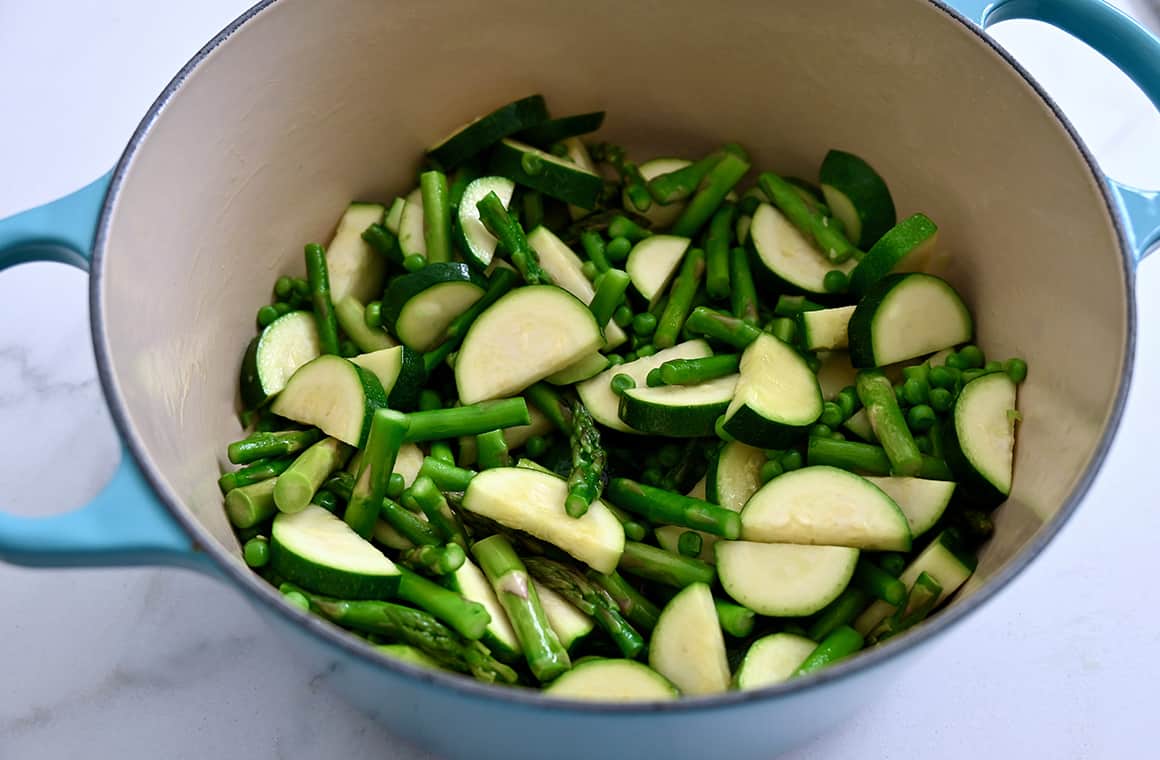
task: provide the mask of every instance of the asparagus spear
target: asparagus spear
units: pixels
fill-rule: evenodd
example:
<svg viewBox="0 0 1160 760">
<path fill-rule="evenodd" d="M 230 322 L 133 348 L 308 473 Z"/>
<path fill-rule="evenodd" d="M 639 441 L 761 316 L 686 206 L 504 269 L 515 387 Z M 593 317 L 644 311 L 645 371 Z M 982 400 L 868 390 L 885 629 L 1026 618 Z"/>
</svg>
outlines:
<svg viewBox="0 0 1160 760">
<path fill-rule="evenodd" d="M 593 297 L 589 304 L 589 308 L 598 324 L 603 330 L 612 318 L 614 313 L 623 301 L 630 281 L 629 275 L 622 270 L 608 268 L 600 278 Z"/>
<path fill-rule="evenodd" d="M 232 490 L 275 478 L 291 466 L 297 457 L 291 456 L 281 458 L 265 460 L 252 463 L 236 471 L 225 473 L 219 478 L 218 483 L 223 494 L 227 494 Z"/>
<path fill-rule="evenodd" d="M 483 402 L 454 408 L 412 412 L 406 415 L 409 423 L 406 441 L 417 442 L 453 438 L 469 435 L 475 435 L 495 429 L 530 424 L 530 419 L 524 398 L 517 397 Z"/>
<path fill-rule="evenodd" d="M 843 625 L 836 628 L 828 635 L 818 645 L 794 672 L 793 676 L 797 676 L 809 673 L 834 663 L 852 654 L 862 648 L 864 642 L 862 636 L 849 626 Z"/>
<path fill-rule="evenodd" d="M 755 340 L 761 334 L 761 330 L 753 325 L 731 316 L 726 315 L 703 306 L 699 306 L 692 311 L 686 322 L 687 329 L 691 332 L 703 335 L 742 350 Z"/>
<path fill-rule="evenodd" d="M 490 616 L 483 605 L 465 598 L 403 567 L 398 567 L 401 575 L 396 595 L 400 599 L 426 611 L 467 639 L 474 640 L 481 638 L 491 620 Z"/>
<path fill-rule="evenodd" d="M 863 442 L 836 440 L 828 437 L 810 436 L 807 448 L 807 460 L 810 465 L 828 465 L 865 474 L 885 476 L 891 474 L 891 464 L 884 448 Z M 953 480 L 952 475 L 944 460 L 926 455 L 921 455 L 918 477 L 937 480 Z"/>
<path fill-rule="evenodd" d="M 451 252 L 450 235 L 451 231 L 450 204 L 447 177 L 439 170 L 424 171 L 420 176 L 420 185 L 423 211 L 424 233 L 428 262 L 443 262 L 451 260 Z"/>
<path fill-rule="evenodd" d="M 669 298 L 659 319 L 653 337 L 653 344 L 658 348 L 669 348 L 675 345 L 692 307 L 706 269 L 705 251 L 695 247 L 686 253 L 679 272 L 671 287 Z"/>
<path fill-rule="evenodd" d="M 278 476 L 274 491 L 274 498 L 278 509 L 284 512 L 293 513 L 303 510 L 310 502 L 311 498 L 331 473 L 342 466 L 350 455 L 352 448 L 333 438 L 324 438 L 301 453 L 285 472 Z"/>
<path fill-rule="evenodd" d="M 651 632 L 655 627 L 660 615 L 660 609 L 633 587 L 616 572 L 605 574 L 589 571 L 587 576 L 605 591 L 619 608 L 623 616 L 634 626 L 646 632 Z"/>
<path fill-rule="evenodd" d="M 837 225 L 833 224 L 829 219 L 810 207 L 792 185 L 772 172 L 763 172 L 758 179 L 758 185 L 768 198 L 776 205 L 795 227 L 811 237 L 829 260 L 836 264 L 843 263 L 853 256 L 861 257 L 861 253 L 848 240 Z"/>
<path fill-rule="evenodd" d="M 734 316 L 750 324 L 756 325 L 759 319 L 759 304 L 748 254 L 744 248 L 737 247 L 732 249 L 729 255 L 729 266 L 731 277 L 731 305 Z"/>
<path fill-rule="evenodd" d="M 922 572 L 916 579 L 907 596 L 905 605 L 900 607 L 868 636 L 869 643 L 878 643 L 907 630 L 925 619 L 938 603 L 942 595 L 943 588 L 937 580 L 926 572 Z"/>
<path fill-rule="evenodd" d="M 652 235 L 651 231 L 624 215 L 616 215 L 610 222 L 608 228 L 608 236 L 611 238 L 622 237 L 634 242 L 638 242 Z"/>
<path fill-rule="evenodd" d="M 453 320 L 446 330 L 444 340 L 440 345 L 424 354 L 423 359 L 425 370 L 429 374 L 442 364 L 450 354 L 457 350 L 468 330 L 480 314 L 513 288 L 519 276 L 515 271 L 500 267 L 493 272 L 489 279 L 487 288 L 483 296 Z"/>
<path fill-rule="evenodd" d="M 715 599 L 714 604 L 719 622 L 723 631 L 733 637 L 742 638 L 749 636 L 752 632 L 755 626 L 756 613 L 743 606 Z"/>
<path fill-rule="evenodd" d="M 661 204 L 666 204 L 689 197 L 695 192 L 705 178 L 721 161 L 726 154 L 733 154 L 742 159 L 748 160 L 747 154 L 739 145 L 731 143 L 690 165 L 678 170 L 655 177 L 648 182 L 648 189 L 652 197 Z"/>
<path fill-rule="evenodd" d="M 429 456 L 424 459 L 416 479 L 425 477 L 430 478 L 441 491 L 465 491 L 470 480 L 478 473 L 470 469 L 460 468 Z"/>
<path fill-rule="evenodd" d="M 571 412 L 556 390 L 549 384 L 542 382 L 538 382 L 524 391 L 527 401 L 535 406 L 563 433 L 570 435 L 572 431 Z"/>
<path fill-rule="evenodd" d="M 712 584 L 716 577 L 716 571 L 714 566 L 700 560 L 682 557 L 643 543 L 627 541 L 619 565 L 620 569 L 644 579 L 680 589 L 697 582 Z"/>
<path fill-rule="evenodd" d="M 903 476 L 916 476 L 922 467 L 921 454 L 902 413 L 892 384 L 881 370 L 863 370 L 858 373 L 856 383 L 857 393 L 866 411 L 875 434 L 889 458 L 894 473 Z"/>
<path fill-rule="evenodd" d="M 277 510 L 274 500 L 275 479 L 270 479 L 233 489 L 225 495 L 225 508 L 230 521 L 237 529 L 247 529 L 259 524 L 273 516 Z"/>
<path fill-rule="evenodd" d="M 519 222 L 510 216 L 499 197 L 494 192 L 491 192 L 477 203 L 481 221 L 489 232 L 497 238 L 501 247 L 507 251 L 510 260 L 528 285 L 552 284 L 552 279 L 540 266 L 538 256 L 528 243 L 525 233 Z"/>
<path fill-rule="evenodd" d="M 826 307 L 811 301 L 804 296 L 792 295 L 780 295 L 774 308 L 774 312 L 777 316 L 786 317 L 796 317 L 805 311 L 809 311 L 822 310 Z"/>
<path fill-rule="evenodd" d="M 684 237 L 692 237 L 716 211 L 726 196 L 748 171 L 750 166 L 747 160 L 733 153 L 726 153 L 721 159 L 707 174 L 701 187 L 689 202 L 671 228 L 671 234 Z"/>
<path fill-rule="evenodd" d="M 270 432 L 255 433 L 244 439 L 230 443 L 227 449 L 228 460 L 235 464 L 247 464 L 263 458 L 283 456 L 300 452 L 320 439 L 321 433 L 316 429 L 298 431 Z"/>
<path fill-rule="evenodd" d="M 330 294 L 328 271 L 323 247 L 317 244 L 308 244 L 305 248 L 306 267 L 319 339 L 320 350 L 324 354 L 339 354 L 339 344 L 337 322 Z"/>
<path fill-rule="evenodd" d="M 466 559 L 466 555 L 463 549 L 454 543 L 442 546 L 424 545 L 416 546 L 403 550 L 400 555 L 400 561 L 408 567 L 417 572 L 423 572 L 429 575 L 440 576 L 447 575 L 456 571 L 462 566 Z"/>
<path fill-rule="evenodd" d="M 652 198 L 648 191 L 646 183 L 636 164 L 628 160 L 625 150 L 621 147 L 610 143 L 605 142 L 593 145 L 590 150 L 593 160 L 610 164 L 620 176 L 626 193 L 635 211 L 640 212 L 646 211 L 651 207 Z"/>
<path fill-rule="evenodd" d="M 629 512 L 643 516 L 654 522 L 681 526 L 702 531 L 729 539 L 740 538 L 741 522 L 738 513 L 703 500 L 635 482 L 626 478 L 614 478 L 608 483 L 607 496 L 610 501 Z"/>
<path fill-rule="evenodd" d="M 689 530 L 681 533 L 678 538 L 677 547 L 678 553 L 682 556 L 686 557 L 699 558 L 703 547 L 703 539 L 701 534 L 693 530 Z"/>
<path fill-rule="evenodd" d="M 502 467 L 510 466 L 511 460 L 503 430 L 497 429 L 476 435 L 477 457 L 478 466 L 481 470 Z"/>
<path fill-rule="evenodd" d="M 396 236 L 382 224 L 375 223 L 369 226 L 361 235 L 362 239 L 374 250 L 385 258 L 389 263 L 399 267 L 403 266 L 404 257 Z"/>
<path fill-rule="evenodd" d="M 434 527 L 391 499 L 387 498 L 381 501 L 379 513 L 382 519 L 404 537 L 414 544 L 436 546 L 442 543 L 439 535 Z"/>
<path fill-rule="evenodd" d="M 572 449 L 572 469 L 568 479 L 569 493 L 565 503 L 565 509 L 568 515 L 575 518 L 582 517 L 587 511 L 591 503 L 600 497 L 606 478 L 606 456 L 596 424 L 583 402 L 577 401 L 572 408 L 572 432 L 570 437 Z"/>
<path fill-rule="evenodd" d="M 658 375 L 661 382 L 666 385 L 696 385 L 714 379 L 736 373 L 739 368 L 741 354 L 719 354 L 713 356 L 694 359 L 675 359 L 667 361 L 658 368 Z"/>
<path fill-rule="evenodd" d="M 431 478 L 420 474 L 409 488 L 410 494 L 428 520 L 429 524 L 440 534 L 443 539 L 466 550 L 468 546 L 463 526 L 457 515 Z"/>
<path fill-rule="evenodd" d="M 722 299 L 730 295 L 731 283 L 730 247 L 736 210 L 732 204 L 725 204 L 718 209 L 711 219 L 705 244 L 706 252 L 706 290 L 712 299 Z"/>
<path fill-rule="evenodd" d="M 366 447 L 360 460 L 358 471 L 344 517 L 345 522 L 357 533 L 364 538 L 370 537 L 379 514 L 398 453 L 409 426 L 407 417 L 401 413 L 390 409 L 378 409 L 373 416 Z"/>
<path fill-rule="evenodd" d="M 425 389 L 420 392 L 418 407 L 419 411 L 431 411 L 443 408 L 443 403 L 436 391 L 429 389 Z M 456 462 L 450 445 L 445 441 L 431 441 L 430 446 L 430 456 L 452 464 Z"/>
<path fill-rule="evenodd" d="M 516 672 L 493 658 L 487 648 L 477 641 L 466 639 L 427 613 L 404 606 L 378 601 L 351 601 L 328 598 L 312 594 L 289 584 L 282 584 L 283 593 L 296 593 L 308 600 L 310 609 L 338 625 L 358 631 L 383 636 L 415 647 L 448 669 L 470 674 L 485 682 L 513 684 L 519 680 Z"/>
<path fill-rule="evenodd" d="M 588 229 L 580 234 L 580 241 L 588 258 L 597 268 L 598 272 L 606 272 L 612 269 L 605 252 L 605 247 L 602 236 L 595 230 Z"/>
<path fill-rule="evenodd" d="M 818 613 L 808 630 L 808 637 L 816 641 L 821 641 L 840 626 L 848 626 L 867 606 L 871 601 L 871 597 L 861 589 L 851 586 L 846 589 L 841 595 Z"/>
<path fill-rule="evenodd" d="M 644 649 L 645 643 L 642 637 L 622 615 L 618 607 L 609 594 L 579 571 L 559 562 L 540 557 L 530 557 L 525 560 L 525 565 L 533 577 L 543 585 L 561 595 L 585 614 L 593 618 L 609 635 L 625 657 L 634 659 Z"/>
<path fill-rule="evenodd" d="M 875 564 L 864 556 L 858 560 L 852 582 L 853 586 L 861 590 L 870 596 L 895 606 L 901 605 L 906 599 L 907 589 L 904 583 Z"/>
<path fill-rule="evenodd" d="M 492 585 L 512 625 L 533 675 L 542 682 L 549 681 L 571 668 L 571 663 L 567 653 L 549 623 L 524 565 L 506 538 L 500 535 L 494 535 L 475 543 L 472 549 L 482 569 Z"/>
</svg>

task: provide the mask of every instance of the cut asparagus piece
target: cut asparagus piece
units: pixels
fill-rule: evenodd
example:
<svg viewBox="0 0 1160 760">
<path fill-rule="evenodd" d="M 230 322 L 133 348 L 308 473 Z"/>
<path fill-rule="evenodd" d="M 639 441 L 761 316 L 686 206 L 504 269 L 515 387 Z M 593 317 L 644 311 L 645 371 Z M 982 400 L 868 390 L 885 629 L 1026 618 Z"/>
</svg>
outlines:
<svg viewBox="0 0 1160 760">
<path fill-rule="evenodd" d="M 717 576 L 713 565 L 694 559 L 672 554 L 662 549 L 642 543 L 627 541 L 618 567 L 623 571 L 650 581 L 677 588 L 682 588 L 697 583 L 711 584 Z"/>
<path fill-rule="evenodd" d="M 315 493 L 330 474 L 342 466 L 351 453 L 351 448 L 333 438 L 325 438 L 304 451 L 285 472 L 278 476 L 274 490 L 274 500 L 279 510 L 286 513 L 295 513 L 306 509 Z"/>
<path fill-rule="evenodd" d="M 627 511 L 645 517 L 653 522 L 681 526 L 702 531 L 729 539 L 737 539 L 741 533 L 741 520 L 736 512 L 708 502 L 639 483 L 626 478 L 614 478 L 609 483 L 607 494 L 609 501 Z"/>
<path fill-rule="evenodd" d="M 485 607 L 406 569 L 399 567 L 398 571 L 400 575 L 396 593 L 398 598 L 424 610 L 454 630 L 466 639 L 477 640 L 482 637 L 490 621 L 490 616 Z"/>
<path fill-rule="evenodd" d="M 609 635 L 625 657 L 634 658 L 644 649 L 644 639 L 622 615 L 618 606 L 609 593 L 581 573 L 566 565 L 545 558 L 529 557 L 524 562 L 536 580 L 566 599 L 582 612 L 592 617 Z"/>
</svg>

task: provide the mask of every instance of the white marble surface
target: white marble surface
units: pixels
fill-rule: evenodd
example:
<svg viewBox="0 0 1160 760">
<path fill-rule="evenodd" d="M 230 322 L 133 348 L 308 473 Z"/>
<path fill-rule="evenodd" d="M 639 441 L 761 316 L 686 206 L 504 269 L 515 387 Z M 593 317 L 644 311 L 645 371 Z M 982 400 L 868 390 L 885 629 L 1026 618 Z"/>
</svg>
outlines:
<svg viewBox="0 0 1160 760">
<path fill-rule="evenodd" d="M 1122 433 L 1084 508 L 1034 566 L 1007 592 L 944 639 L 888 693 L 869 695 L 870 707 L 849 725 L 788 757 L 795 759 L 1014 757 L 1131 759 L 1155 756 L 1153 730 L 1160 615 L 1153 577 L 1160 513 L 1146 473 L 1154 469 L 1154 428 L 1160 409 L 1160 259 L 1159 255 L 1140 269 L 1141 323 L 1137 378 Z M 29 570 L 0 565 L 0 760 L 208 758 L 422 758 L 327 691 L 319 675 L 299 668 L 237 593 L 210 580 L 173 569 Z M 117 0 L 44 3 L 0 0 L 0 217 L 67 193 L 107 170 L 150 101 L 192 52 L 247 5 L 246 0 L 215 0 L 178 4 Z M 88 351 L 84 276 L 61 268 L 35 265 L 0 275 L 0 498 L 6 510 L 40 514 L 80 503 L 111 470 L 117 454 Z M 1140 185 L 1160 188 L 1160 119 L 1126 81 L 1083 47 L 1039 28 L 1009 23 L 996 32 L 1057 97 L 1109 172 Z"/>
</svg>

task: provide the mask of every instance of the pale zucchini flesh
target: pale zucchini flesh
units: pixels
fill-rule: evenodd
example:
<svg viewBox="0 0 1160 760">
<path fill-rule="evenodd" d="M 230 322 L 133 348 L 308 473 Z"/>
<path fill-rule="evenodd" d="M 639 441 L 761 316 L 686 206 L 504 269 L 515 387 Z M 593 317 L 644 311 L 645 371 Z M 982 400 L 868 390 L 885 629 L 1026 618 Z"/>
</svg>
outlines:
<svg viewBox="0 0 1160 760">
<path fill-rule="evenodd" d="M 400 573 L 394 563 L 370 543 L 358 535 L 342 520 L 317 505 L 309 505 L 303 510 L 292 514 L 280 513 L 275 517 L 270 534 L 270 560 L 272 568 L 288 580 L 315 592 L 355 599 L 384 598 L 397 586 Z"/>
<path fill-rule="evenodd" d="M 817 546 L 739 541 L 719 541 L 715 546 L 718 574 L 722 587 L 735 601 L 760 614 L 777 617 L 803 617 L 817 612 L 839 596 L 848 584 L 853 574 L 859 554 L 858 549 L 835 546 Z"/>
<path fill-rule="evenodd" d="M 729 689 L 730 675 L 724 640 L 709 586 L 702 583 L 694 583 L 684 588 L 664 607 L 653 632 L 649 648 L 649 665 L 676 686 L 682 694 L 694 696 L 721 693 Z"/>
<path fill-rule="evenodd" d="M 629 253 L 625 269 L 637 291 L 650 303 L 654 303 L 663 295 L 676 272 L 691 242 L 688 238 L 664 234 L 649 236 L 636 244 Z"/>
<path fill-rule="evenodd" d="M 817 646 L 817 642 L 803 636 L 784 632 L 769 635 L 754 641 L 747 652 L 735 676 L 736 688 L 743 690 L 756 689 L 781 683 L 790 679 L 795 671 Z"/>
<path fill-rule="evenodd" d="M 370 247 L 360 236 L 369 226 L 383 222 L 385 207 L 379 204 L 363 203 L 352 203 L 339 221 L 335 234 L 326 250 L 326 259 L 331 298 L 334 304 L 351 295 L 363 303 L 381 296 L 386 268 L 384 258 Z"/>
<path fill-rule="evenodd" d="M 838 265 L 832 263 L 791 223 L 778 210 L 768 203 L 763 203 L 757 208 L 749 227 L 749 234 L 758 260 L 774 276 L 806 292 L 818 294 L 825 294 L 824 277 L 830 271 L 836 269 L 848 274 L 858 262 L 853 259 Z"/>
<path fill-rule="evenodd" d="M 283 391 L 275 399 L 270 408 L 274 413 L 303 424 L 316 426 L 328 435 L 351 445 L 360 446 L 369 430 L 370 419 L 375 410 L 387 406 L 386 395 L 379 380 L 373 373 L 337 356 L 323 355 L 304 365 L 291 377 Z"/>
<path fill-rule="evenodd" d="M 923 572 L 928 573 L 941 586 L 942 591 L 937 603 L 940 603 L 956 591 L 970 576 L 975 569 L 964 564 L 962 560 L 943 543 L 941 537 L 936 539 L 905 568 L 899 578 L 909 590 Z M 859 633 L 866 635 L 873 630 L 897 609 L 893 606 L 880 600 L 875 602 L 856 618 L 852 625 Z"/>
<path fill-rule="evenodd" d="M 767 459 L 763 450 L 736 441 L 725 444 L 721 449 L 719 455 L 710 465 L 707 477 L 707 493 L 709 501 L 736 512 L 740 512 L 748 500 L 763 484 L 760 472 Z"/>
<path fill-rule="evenodd" d="M 900 507 L 908 522 L 912 535 L 916 537 L 924 533 L 936 524 L 948 506 L 956 488 L 956 483 L 952 481 L 941 481 L 907 477 L 867 477 L 866 479 L 886 493 Z"/>
<path fill-rule="evenodd" d="M 657 701 L 675 700 L 678 696 L 677 689 L 666 679 L 654 670 L 638 662 L 623 659 L 609 660 L 600 659 L 578 663 L 575 667 L 558 678 L 544 690 L 545 695 L 560 698 L 614 702 Z"/>
</svg>

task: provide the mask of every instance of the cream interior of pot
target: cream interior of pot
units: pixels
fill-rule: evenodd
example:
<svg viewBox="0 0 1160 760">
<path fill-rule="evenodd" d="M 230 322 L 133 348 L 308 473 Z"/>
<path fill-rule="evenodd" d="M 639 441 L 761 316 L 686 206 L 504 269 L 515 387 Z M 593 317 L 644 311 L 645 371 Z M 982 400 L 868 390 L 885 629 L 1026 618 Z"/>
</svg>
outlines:
<svg viewBox="0 0 1160 760">
<path fill-rule="evenodd" d="M 239 360 L 276 275 L 303 273 L 302 244 L 326 241 L 350 199 L 389 200 L 413 186 L 421 150 L 455 125 L 529 92 L 544 93 L 555 115 L 606 108 L 605 138 L 626 144 L 637 159 L 667 154 L 698 156 L 729 139 L 750 148 L 756 166 L 812 178 L 827 148 L 840 147 L 864 156 L 888 179 L 901 217 L 921 209 L 939 223 L 951 280 L 962 290 L 977 319 L 979 341 L 990 356 L 1025 356 L 1032 368 L 1018 400 L 1022 412 L 1013 496 L 997 515 L 998 533 L 983 555 L 975 587 L 1013 558 L 1069 498 L 1095 453 L 1119 388 L 1128 326 L 1124 270 L 1115 230 L 1091 170 L 1056 117 L 1019 74 L 979 37 L 924 0 L 664 2 L 413 2 L 280 0 L 211 51 L 162 109 L 128 166 L 109 228 L 100 297 L 106 320 L 108 357 L 132 427 L 167 486 L 204 527 L 203 540 L 234 544 L 216 484 L 227 442 L 239 436 L 236 394 Z"/>
</svg>

